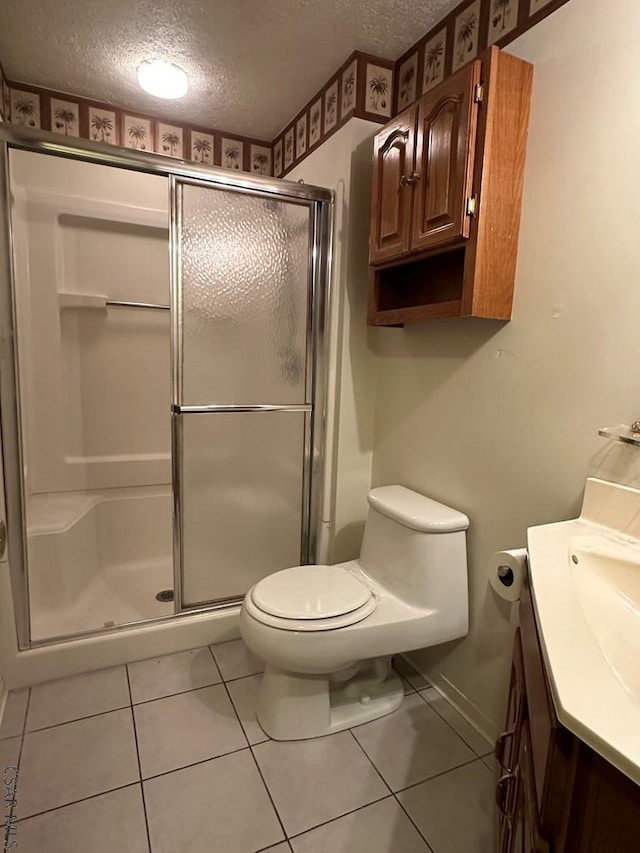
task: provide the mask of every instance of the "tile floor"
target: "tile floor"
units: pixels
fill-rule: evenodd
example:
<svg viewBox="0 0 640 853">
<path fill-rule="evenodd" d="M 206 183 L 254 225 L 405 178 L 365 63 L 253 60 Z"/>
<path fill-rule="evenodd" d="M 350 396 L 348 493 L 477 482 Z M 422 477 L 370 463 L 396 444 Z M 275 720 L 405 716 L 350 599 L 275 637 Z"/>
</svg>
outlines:
<svg viewBox="0 0 640 853">
<path fill-rule="evenodd" d="M 0 733 L 0 761 L 20 768 L 7 843 L 16 840 L 18 853 L 168 853 L 258 853 L 493 853 L 492 746 L 401 657 L 395 664 L 405 683 L 404 705 L 392 715 L 332 736 L 306 741 L 281 743 L 270 740 L 258 726 L 254 710 L 262 666 L 239 640 L 53 682 L 10 693 Z"/>
</svg>

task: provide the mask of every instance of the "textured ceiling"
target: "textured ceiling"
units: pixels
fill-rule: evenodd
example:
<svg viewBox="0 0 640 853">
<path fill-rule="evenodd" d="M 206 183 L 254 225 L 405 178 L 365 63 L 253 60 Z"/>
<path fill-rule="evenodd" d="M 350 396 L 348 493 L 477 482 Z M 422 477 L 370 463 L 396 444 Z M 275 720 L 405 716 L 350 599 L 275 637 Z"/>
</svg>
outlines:
<svg viewBox="0 0 640 853">
<path fill-rule="evenodd" d="M 221 128 L 260 138 L 272 139 L 355 48 L 394 60 L 457 4 L 455 0 L 241 0 L 17 0 L 0 0 L 0 58 L 10 79 L 106 101 L 177 120 Z M 142 60 L 160 56 L 182 66 L 190 76 L 190 93 L 179 101 L 166 102 L 145 94 L 136 83 L 136 68 Z"/>
</svg>

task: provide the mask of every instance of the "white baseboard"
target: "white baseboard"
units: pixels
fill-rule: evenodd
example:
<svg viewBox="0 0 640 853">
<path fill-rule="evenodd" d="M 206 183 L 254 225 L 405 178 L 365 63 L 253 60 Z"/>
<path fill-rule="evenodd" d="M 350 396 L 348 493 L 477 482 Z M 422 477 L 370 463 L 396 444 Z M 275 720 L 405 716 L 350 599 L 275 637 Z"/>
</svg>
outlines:
<svg viewBox="0 0 640 853">
<path fill-rule="evenodd" d="M 417 667 L 415 662 L 408 653 L 406 656 L 412 664 L 450 703 L 458 712 L 490 742 L 494 743 L 501 729 L 489 718 L 461 691 L 448 679 L 438 671 Z"/>
</svg>

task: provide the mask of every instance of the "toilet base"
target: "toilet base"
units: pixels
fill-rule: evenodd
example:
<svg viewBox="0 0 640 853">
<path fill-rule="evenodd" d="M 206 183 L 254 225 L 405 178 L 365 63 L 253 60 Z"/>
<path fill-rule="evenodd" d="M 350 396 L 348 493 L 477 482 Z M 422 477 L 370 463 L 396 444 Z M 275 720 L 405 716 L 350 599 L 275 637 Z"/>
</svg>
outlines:
<svg viewBox="0 0 640 853">
<path fill-rule="evenodd" d="M 268 664 L 263 677 L 257 707 L 257 719 L 263 729 L 272 739 L 285 741 L 312 738 L 331 734 L 379 718 L 396 710 L 402 702 L 404 693 L 402 682 L 390 667 L 390 658 L 362 662 L 342 672 L 331 675 L 309 675 L 287 672 Z"/>
</svg>

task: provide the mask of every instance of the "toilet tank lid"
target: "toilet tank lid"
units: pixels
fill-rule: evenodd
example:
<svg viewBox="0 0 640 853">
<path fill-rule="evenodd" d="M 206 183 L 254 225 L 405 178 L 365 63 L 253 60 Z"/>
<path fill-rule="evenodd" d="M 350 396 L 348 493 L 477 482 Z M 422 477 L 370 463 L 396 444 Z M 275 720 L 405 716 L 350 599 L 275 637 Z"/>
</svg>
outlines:
<svg viewBox="0 0 640 853">
<path fill-rule="evenodd" d="M 411 529 L 423 532 L 442 533 L 466 530 L 469 526 L 469 520 L 466 515 L 445 505 L 400 485 L 389 485 L 370 490 L 368 497 L 369 505 L 378 512 Z"/>
</svg>

